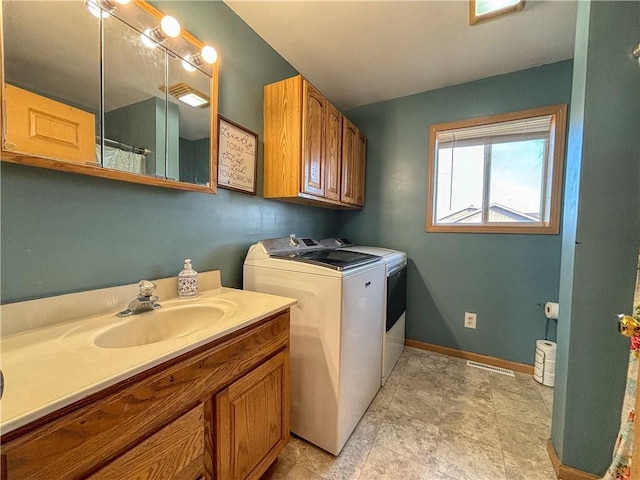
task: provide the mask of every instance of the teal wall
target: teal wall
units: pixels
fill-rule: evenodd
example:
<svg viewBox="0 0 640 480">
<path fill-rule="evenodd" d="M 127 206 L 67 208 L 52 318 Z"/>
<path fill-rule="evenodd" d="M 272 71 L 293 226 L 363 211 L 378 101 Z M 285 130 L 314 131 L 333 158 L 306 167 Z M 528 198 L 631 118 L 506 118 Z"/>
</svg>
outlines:
<svg viewBox="0 0 640 480">
<path fill-rule="evenodd" d="M 164 140 L 165 124 L 164 116 L 165 106 L 165 100 L 157 97 L 151 97 L 147 99 L 104 113 L 104 128 L 106 138 L 130 145 L 149 149 L 150 153 L 145 156 L 146 172 L 151 175 L 155 174 L 164 175 L 165 144 Z"/>
<path fill-rule="evenodd" d="M 145 157 L 147 174 L 154 174 L 165 176 L 165 170 L 168 178 L 177 179 L 179 166 L 179 115 L 178 106 L 171 102 L 165 102 L 164 98 L 151 97 L 145 100 L 110 111 L 105 113 L 104 120 L 106 138 L 134 146 L 146 148 L 152 151 Z M 165 165 L 165 156 L 168 161 Z"/>
<path fill-rule="evenodd" d="M 562 103 L 570 103 L 572 62 L 566 61 L 545 66 L 352 109 L 345 112 L 368 137 L 366 205 L 362 213 L 342 213 L 343 234 L 357 243 L 379 245 L 406 251 L 409 257 L 407 323 L 407 338 L 531 364 L 534 360 L 535 339 L 544 338 L 546 322 L 542 309 L 536 304 L 558 300 L 561 237 L 557 235 L 458 234 L 425 233 L 428 138 L 428 126 L 433 124 Z M 465 329 L 463 324 L 464 311 L 477 312 L 477 330 Z M 550 337 L 555 339 L 555 323 L 550 326 Z"/>
<path fill-rule="evenodd" d="M 210 176 L 209 173 L 210 169 L 209 156 L 210 143 L 208 138 L 191 141 L 180 137 L 179 140 L 179 177 L 181 181 L 199 184 L 203 184 L 209 181 Z"/>
<path fill-rule="evenodd" d="M 562 463 L 600 476 L 607 470 L 617 434 L 626 376 L 629 340 L 617 334 L 615 326 L 616 314 L 632 310 L 640 227 L 640 67 L 631 55 L 631 48 L 639 41 L 640 2 L 596 2 L 579 2 L 565 200 L 560 291 L 561 309 L 558 336 L 558 352 L 552 435 L 552 439 Z"/>
<path fill-rule="evenodd" d="M 337 212 L 288 204 L 261 199 L 262 169 L 262 148 L 259 148 L 258 197 L 221 189 L 216 196 L 126 183 L 4 163 L 1 167 L 1 255 L 2 263 L 1 294 L 3 303 L 134 282 L 142 278 L 155 278 L 176 275 L 181 269 L 184 258 L 192 257 L 195 270 L 221 269 L 223 283 L 228 286 L 241 287 L 241 266 L 248 246 L 260 238 L 284 236 L 294 232 L 319 237 L 333 235 Z M 296 71 L 267 45 L 222 2 L 156 2 L 160 9 L 179 18 L 183 26 L 206 43 L 214 44 L 220 55 L 219 113 L 262 135 L 262 111 L 263 85 L 294 75 Z"/>
</svg>

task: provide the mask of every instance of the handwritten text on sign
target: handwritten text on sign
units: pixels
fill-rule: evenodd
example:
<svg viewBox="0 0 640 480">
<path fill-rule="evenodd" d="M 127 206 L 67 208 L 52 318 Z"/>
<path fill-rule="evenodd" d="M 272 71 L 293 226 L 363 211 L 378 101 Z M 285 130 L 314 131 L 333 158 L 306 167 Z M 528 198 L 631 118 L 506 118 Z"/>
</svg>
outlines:
<svg viewBox="0 0 640 480">
<path fill-rule="evenodd" d="M 220 117 L 219 124 L 218 185 L 255 194 L 255 182 L 256 150 L 257 136 L 240 128 Z"/>
</svg>

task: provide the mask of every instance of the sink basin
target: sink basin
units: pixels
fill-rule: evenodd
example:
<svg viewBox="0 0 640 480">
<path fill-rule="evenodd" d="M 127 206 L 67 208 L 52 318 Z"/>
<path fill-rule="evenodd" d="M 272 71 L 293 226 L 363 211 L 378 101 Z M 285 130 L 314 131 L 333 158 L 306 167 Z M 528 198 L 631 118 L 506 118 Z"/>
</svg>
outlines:
<svg viewBox="0 0 640 480">
<path fill-rule="evenodd" d="M 102 348 L 122 348 L 146 345 L 186 336 L 196 331 L 209 326 L 227 315 L 228 310 L 215 305 L 197 304 L 161 308 L 129 317 L 125 322 L 113 326 L 97 335 L 94 340 L 95 345 Z"/>
</svg>

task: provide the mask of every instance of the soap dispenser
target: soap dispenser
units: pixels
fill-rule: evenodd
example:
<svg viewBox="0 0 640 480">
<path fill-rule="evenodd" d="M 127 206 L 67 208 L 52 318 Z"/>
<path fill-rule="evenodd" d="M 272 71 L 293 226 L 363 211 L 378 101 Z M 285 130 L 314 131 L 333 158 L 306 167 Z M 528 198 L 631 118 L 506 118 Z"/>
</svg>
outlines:
<svg viewBox="0 0 640 480">
<path fill-rule="evenodd" d="M 192 268 L 191 259 L 185 259 L 183 270 L 178 275 L 178 296 L 181 298 L 188 298 L 198 296 L 198 273 Z"/>
</svg>

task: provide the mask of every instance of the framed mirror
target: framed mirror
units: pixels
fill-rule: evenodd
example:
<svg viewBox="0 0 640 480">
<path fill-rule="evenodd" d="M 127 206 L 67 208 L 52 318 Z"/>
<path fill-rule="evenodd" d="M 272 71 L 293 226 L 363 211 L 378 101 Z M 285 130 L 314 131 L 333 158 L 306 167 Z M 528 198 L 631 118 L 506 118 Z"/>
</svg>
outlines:
<svg viewBox="0 0 640 480">
<path fill-rule="evenodd" d="M 217 134 L 216 134 L 218 69 L 215 51 L 181 29 L 177 21 L 172 19 L 177 30 L 170 35 L 164 31 L 165 16 L 143 0 L 38 1 L 20 2 L 3 0 L 0 14 L 3 29 L 1 86 L 2 106 L 2 160 L 10 162 L 151 185 L 212 193 L 216 191 Z"/>
</svg>

